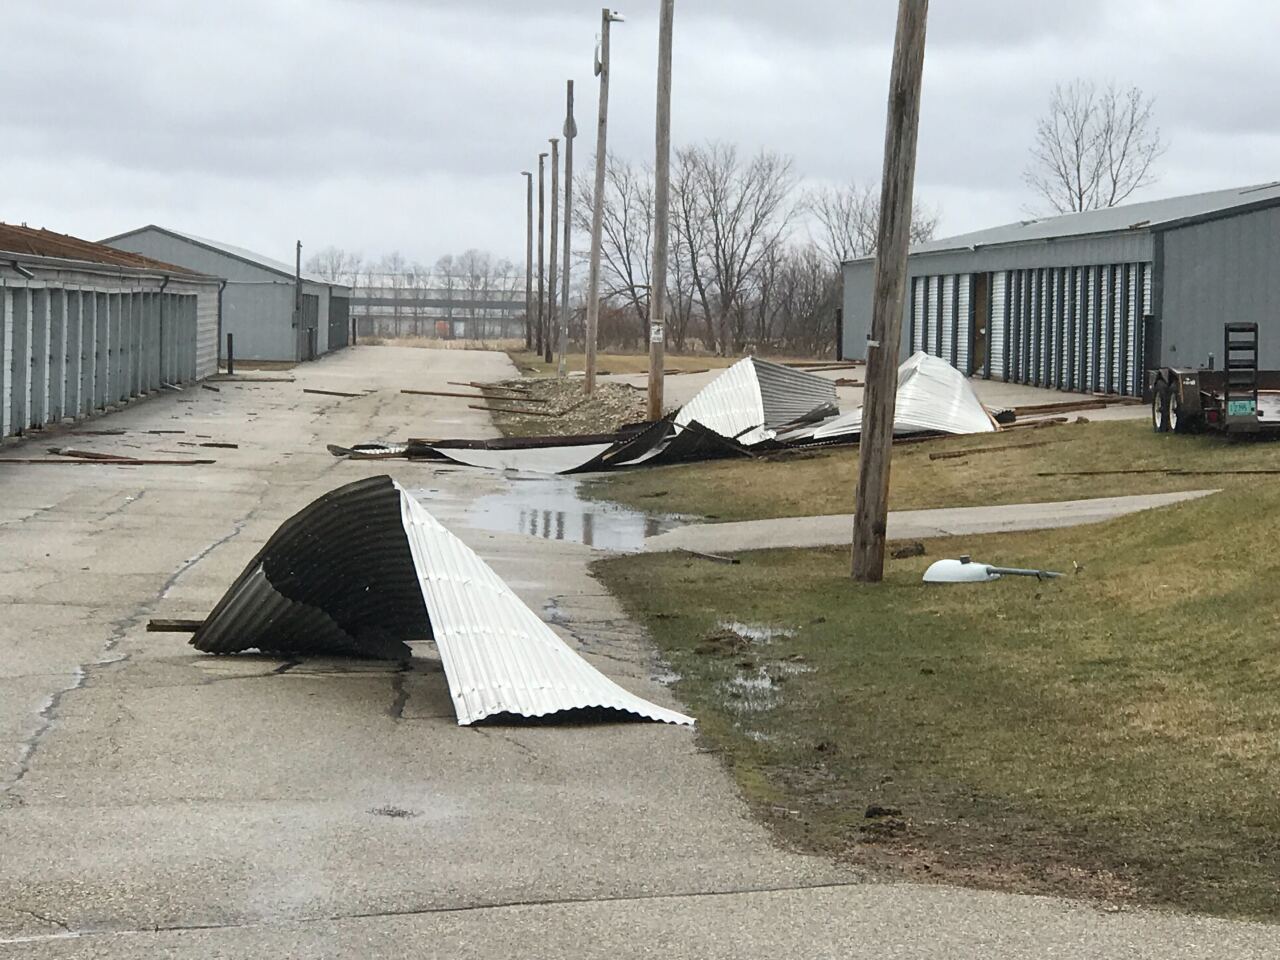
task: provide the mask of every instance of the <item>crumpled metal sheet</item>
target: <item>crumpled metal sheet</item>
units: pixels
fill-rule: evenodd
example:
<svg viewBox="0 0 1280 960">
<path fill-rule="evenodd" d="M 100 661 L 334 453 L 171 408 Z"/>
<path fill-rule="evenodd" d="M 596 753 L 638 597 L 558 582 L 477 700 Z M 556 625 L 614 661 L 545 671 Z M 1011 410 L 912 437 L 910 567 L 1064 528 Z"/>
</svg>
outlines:
<svg viewBox="0 0 1280 960">
<path fill-rule="evenodd" d="M 923 352 L 916 352 L 899 366 L 893 430 L 895 434 L 930 432 L 961 434 L 995 432 L 999 427 L 979 400 L 965 376 L 946 361 Z M 812 439 L 819 441 L 861 433 L 862 408 L 823 423 L 812 432 Z"/>
<path fill-rule="evenodd" d="M 406 660 L 411 655 L 407 642 L 431 638 L 430 625 L 399 518 L 399 493 L 388 476 L 359 480 L 324 495 L 284 522 L 256 555 L 192 636 L 191 644 L 204 652 L 229 653 L 254 648 L 267 652 L 303 651 Z"/>
<path fill-rule="evenodd" d="M 437 448 L 437 452 L 449 460 L 466 465 L 496 470 L 556 474 L 575 472 L 581 470 L 615 445 L 610 443 L 519 449 L 475 449 Z"/>
<path fill-rule="evenodd" d="M 402 490 L 402 517 L 460 725 L 497 715 L 512 714 L 534 718 L 564 711 L 595 708 L 621 711 L 668 723 L 693 724 L 690 717 L 641 699 L 607 678 L 571 649 L 470 549 L 432 517 L 412 496 Z"/>
<path fill-rule="evenodd" d="M 774 439 L 774 428 L 803 418 L 816 408 L 837 403 L 835 382 L 811 373 L 752 357 L 748 357 L 732 365 L 708 384 L 678 412 L 674 423 L 682 428 L 695 421 L 718 434 L 748 446 Z"/>
<path fill-rule="evenodd" d="M 324 495 L 281 525 L 211 612 L 190 642 L 199 650 L 218 654 L 254 649 L 283 653 L 341 654 L 396 659 L 409 659 L 411 641 L 434 639 L 439 649 L 460 725 L 503 714 L 537 717 L 590 708 L 620 711 L 663 722 L 689 724 L 693 719 L 635 696 L 599 672 L 572 649 L 510 590 L 483 560 L 432 517 L 420 503 L 387 475 L 354 482 Z"/>
</svg>

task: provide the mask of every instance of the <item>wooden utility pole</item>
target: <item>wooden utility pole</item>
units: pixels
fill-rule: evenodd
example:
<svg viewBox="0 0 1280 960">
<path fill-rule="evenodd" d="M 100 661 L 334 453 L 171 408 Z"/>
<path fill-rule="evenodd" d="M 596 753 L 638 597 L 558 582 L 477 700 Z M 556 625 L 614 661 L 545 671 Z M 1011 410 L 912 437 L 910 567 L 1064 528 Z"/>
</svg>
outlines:
<svg viewBox="0 0 1280 960">
<path fill-rule="evenodd" d="M 910 229 L 928 0 L 900 0 L 888 101 L 881 200 L 870 336 L 868 342 L 852 556 L 852 576 L 861 583 L 882 581 L 898 363 Z"/>
<path fill-rule="evenodd" d="M 558 376 L 566 377 L 566 358 L 568 339 L 571 249 L 573 185 L 573 142 L 577 134 L 573 108 L 573 93 L 574 81 L 570 79 L 567 83 L 567 100 L 565 124 L 562 132 L 565 139 L 565 153 L 563 249 L 563 274 L 558 345 Z"/>
<path fill-rule="evenodd" d="M 545 165 L 546 153 L 539 153 L 538 158 L 538 214 L 537 237 L 537 308 L 535 352 L 541 355 L 543 351 L 543 338 L 545 319 L 545 273 L 544 269 L 545 247 Z"/>
<path fill-rule="evenodd" d="M 551 148 L 551 196 L 547 320 L 544 341 L 544 361 L 550 365 L 553 355 L 553 338 L 556 329 L 558 230 L 559 196 L 559 138 L 550 138 Z"/>
<path fill-rule="evenodd" d="M 527 186 L 527 216 L 526 273 L 525 321 L 525 347 L 527 351 L 532 349 L 532 329 L 533 307 L 532 287 L 533 277 L 533 175 L 531 171 L 523 171 L 522 175 L 526 178 Z"/>
<path fill-rule="evenodd" d="M 301 360 L 314 359 L 307 356 L 305 344 L 306 339 L 305 324 L 303 314 L 302 285 L 301 274 L 301 259 L 302 241 L 297 239 L 295 251 L 296 256 L 295 265 L 294 292 L 294 324 L 298 341 L 298 355 Z"/>
<path fill-rule="evenodd" d="M 674 0 L 661 0 L 656 115 L 655 191 L 655 209 L 653 251 L 650 292 L 650 353 L 648 395 L 648 419 L 657 420 L 663 416 L 666 285 L 668 250 L 669 207 L 670 122 L 672 43 Z"/>
<path fill-rule="evenodd" d="M 585 390 L 588 395 L 592 394 L 595 386 L 598 327 L 602 221 L 607 155 L 607 121 L 608 109 L 610 24 L 624 19 L 621 15 L 607 8 L 603 8 L 599 51 L 594 70 L 600 79 L 597 141 L 587 305 L 586 331 Z"/>
</svg>

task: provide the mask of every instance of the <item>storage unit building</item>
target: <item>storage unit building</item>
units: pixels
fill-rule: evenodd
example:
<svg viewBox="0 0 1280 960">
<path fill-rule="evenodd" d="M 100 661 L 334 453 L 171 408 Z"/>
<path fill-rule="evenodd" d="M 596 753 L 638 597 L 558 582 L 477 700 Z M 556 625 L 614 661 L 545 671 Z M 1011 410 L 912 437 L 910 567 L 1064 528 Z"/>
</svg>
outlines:
<svg viewBox="0 0 1280 960">
<path fill-rule="evenodd" d="M 219 281 L 180 267 L 44 230 L 0 224 L 0 436 L 16 435 L 67 419 L 78 419 L 174 384 L 196 380 L 215 372 Z"/>
<path fill-rule="evenodd" d="M 1280 182 L 1027 221 L 923 244 L 911 250 L 905 295 L 901 356 L 920 350 L 944 358 L 968 375 L 1075 391 L 1141 395 L 1145 369 L 1159 365 L 1194 366 L 1220 362 L 1224 321 L 1256 321 L 1261 327 L 1259 363 L 1266 367 L 1280 367 L 1280 270 Z M 866 357 L 874 279 L 873 258 L 844 263 L 843 357 L 854 360 Z"/>
<path fill-rule="evenodd" d="M 228 280 L 222 298 L 222 335 L 219 340 L 220 355 L 225 352 L 226 333 L 234 334 L 234 354 L 237 359 L 285 361 L 307 360 L 349 344 L 350 287 L 303 275 L 301 279 L 301 312 L 296 311 L 297 286 L 294 266 L 239 247 L 186 234 L 152 224 L 102 241 L 110 246 L 181 265 Z"/>
</svg>

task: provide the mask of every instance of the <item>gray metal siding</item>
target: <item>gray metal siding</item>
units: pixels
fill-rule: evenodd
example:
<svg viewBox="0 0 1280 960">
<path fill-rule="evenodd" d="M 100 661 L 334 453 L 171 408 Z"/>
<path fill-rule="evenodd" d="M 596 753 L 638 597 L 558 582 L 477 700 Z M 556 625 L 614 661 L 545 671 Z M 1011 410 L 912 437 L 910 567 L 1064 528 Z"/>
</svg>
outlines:
<svg viewBox="0 0 1280 960">
<path fill-rule="evenodd" d="M 1184 366 L 1205 365 L 1211 353 L 1220 366 L 1224 322 L 1255 322 L 1260 325 L 1259 364 L 1267 369 L 1280 369 L 1280 323 L 1276 322 L 1280 297 L 1280 209 L 1274 208 L 1166 231 L 1165 235 L 1161 316 L 1161 363 Z"/>
<path fill-rule="evenodd" d="M 245 282 L 273 282 L 282 279 L 277 272 L 260 267 L 231 256 L 155 230 L 145 230 L 112 240 L 107 245 L 117 249 L 140 254 L 167 263 L 213 277 Z"/>
<path fill-rule="evenodd" d="M 109 277 L 77 276 L 75 271 L 49 271 L 49 278 L 0 282 L 0 435 L 9 435 L 80 416 L 144 394 L 160 386 L 149 377 L 149 356 L 155 339 L 147 322 L 147 304 L 159 298 L 151 281 L 120 280 Z M 191 381 L 196 370 L 197 296 L 170 294 L 175 311 L 168 330 L 171 382 Z"/>
<path fill-rule="evenodd" d="M 842 321 L 843 335 L 843 356 L 847 359 L 865 359 L 867 352 L 866 344 L 870 329 L 874 279 L 874 263 L 869 260 L 843 264 L 843 317 Z"/>
<path fill-rule="evenodd" d="M 298 360 L 298 337 L 292 322 L 294 299 L 294 288 L 292 284 L 263 283 L 228 283 L 223 292 L 223 335 L 234 334 L 234 352 L 236 358 L 248 360 Z"/>
</svg>

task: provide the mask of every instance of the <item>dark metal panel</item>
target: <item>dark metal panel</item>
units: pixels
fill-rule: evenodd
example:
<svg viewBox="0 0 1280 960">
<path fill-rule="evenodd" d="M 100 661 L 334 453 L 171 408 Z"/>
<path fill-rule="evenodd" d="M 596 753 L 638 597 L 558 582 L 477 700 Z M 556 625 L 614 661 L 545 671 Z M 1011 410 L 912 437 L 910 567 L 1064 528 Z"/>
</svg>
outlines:
<svg viewBox="0 0 1280 960">
<path fill-rule="evenodd" d="M 1090 373 L 1088 381 L 1088 389 L 1095 392 L 1101 389 L 1102 340 L 1103 322 L 1103 266 L 1094 266 L 1092 273 L 1092 338 L 1090 356 Z"/>
<path fill-rule="evenodd" d="M 1077 342 L 1079 326 L 1078 320 L 1079 298 L 1078 292 L 1079 282 L 1079 268 L 1071 267 L 1065 269 L 1066 281 L 1066 306 L 1064 364 L 1064 387 L 1069 390 L 1076 390 L 1076 359 L 1078 355 Z"/>
<path fill-rule="evenodd" d="M 944 277 L 940 275 L 934 278 L 935 300 L 936 307 L 933 319 L 933 331 L 935 339 L 931 352 L 936 356 L 942 357 L 943 302 L 943 287 Z"/>
<path fill-rule="evenodd" d="M 1125 394 L 1131 394 L 1134 380 L 1133 371 L 1134 354 L 1132 348 L 1133 339 L 1132 335 L 1134 298 L 1133 269 L 1131 264 L 1125 263 L 1122 268 L 1122 286 L 1123 292 L 1121 326 L 1121 362 L 1122 378 L 1121 391 Z"/>
<path fill-rule="evenodd" d="M 11 385 L 9 430 L 15 433 L 24 431 L 27 425 L 30 397 L 31 290 L 24 288 L 15 288 L 12 293 L 11 365 L 9 381 Z"/>
<path fill-rule="evenodd" d="M 912 277 L 910 281 L 909 341 L 911 348 L 909 352 L 914 352 L 916 342 L 917 322 L 917 291 L 919 282 L 919 278 Z"/>
<path fill-rule="evenodd" d="M 1016 296 L 1015 275 L 1013 271 L 1005 271 L 1005 287 L 1004 308 L 1002 321 L 1003 325 L 1003 343 L 1004 349 L 1002 369 L 1002 378 L 1005 383 L 1009 381 L 1013 362 L 1014 348 L 1012 318 L 1014 301 Z"/>
<path fill-rule="evenodd" d="M 355 482 L 326 494 L 284 522 L 246 567 L 191 639 L 192 645 L 205 652 L 230 653 L 255 648 L 264 651 L 298 651 L 405 659 L 411 655 L 406 642 L 432 638 L 431 627 L 402 522 L 400 494 L 389 477 L 381 476 Z"/>
<path fill-rule="evenodd" d="M 960 275 L 952 275 L 951 280 L 952 289 L 951 308 L 951 315 L 948 321 L 951 327 L 950 348 L 950 356 L 946 358 L 952 365 L 958 367 L 959 341 L 960 330 L 959 325 Z"/>
<path fill-rule="evenodd" d="M 328 349 L 332 351 L 349 345 L 351 298 L 331 294 L 329 299 L 328 320 Z"/>
<path fill-rule="evenodd" d="M 1032 356 L 1031 351 L 1032 333 L 1034 325 L 1034 302 L 1035 270 L 1024 270 L 1023 275 L 1024 297 L 1021 321 L 1022 335 L 1019 368 L 1019 382 L 1029 383 L 1031 379 L 1031 368 Z"/>
</svg>

